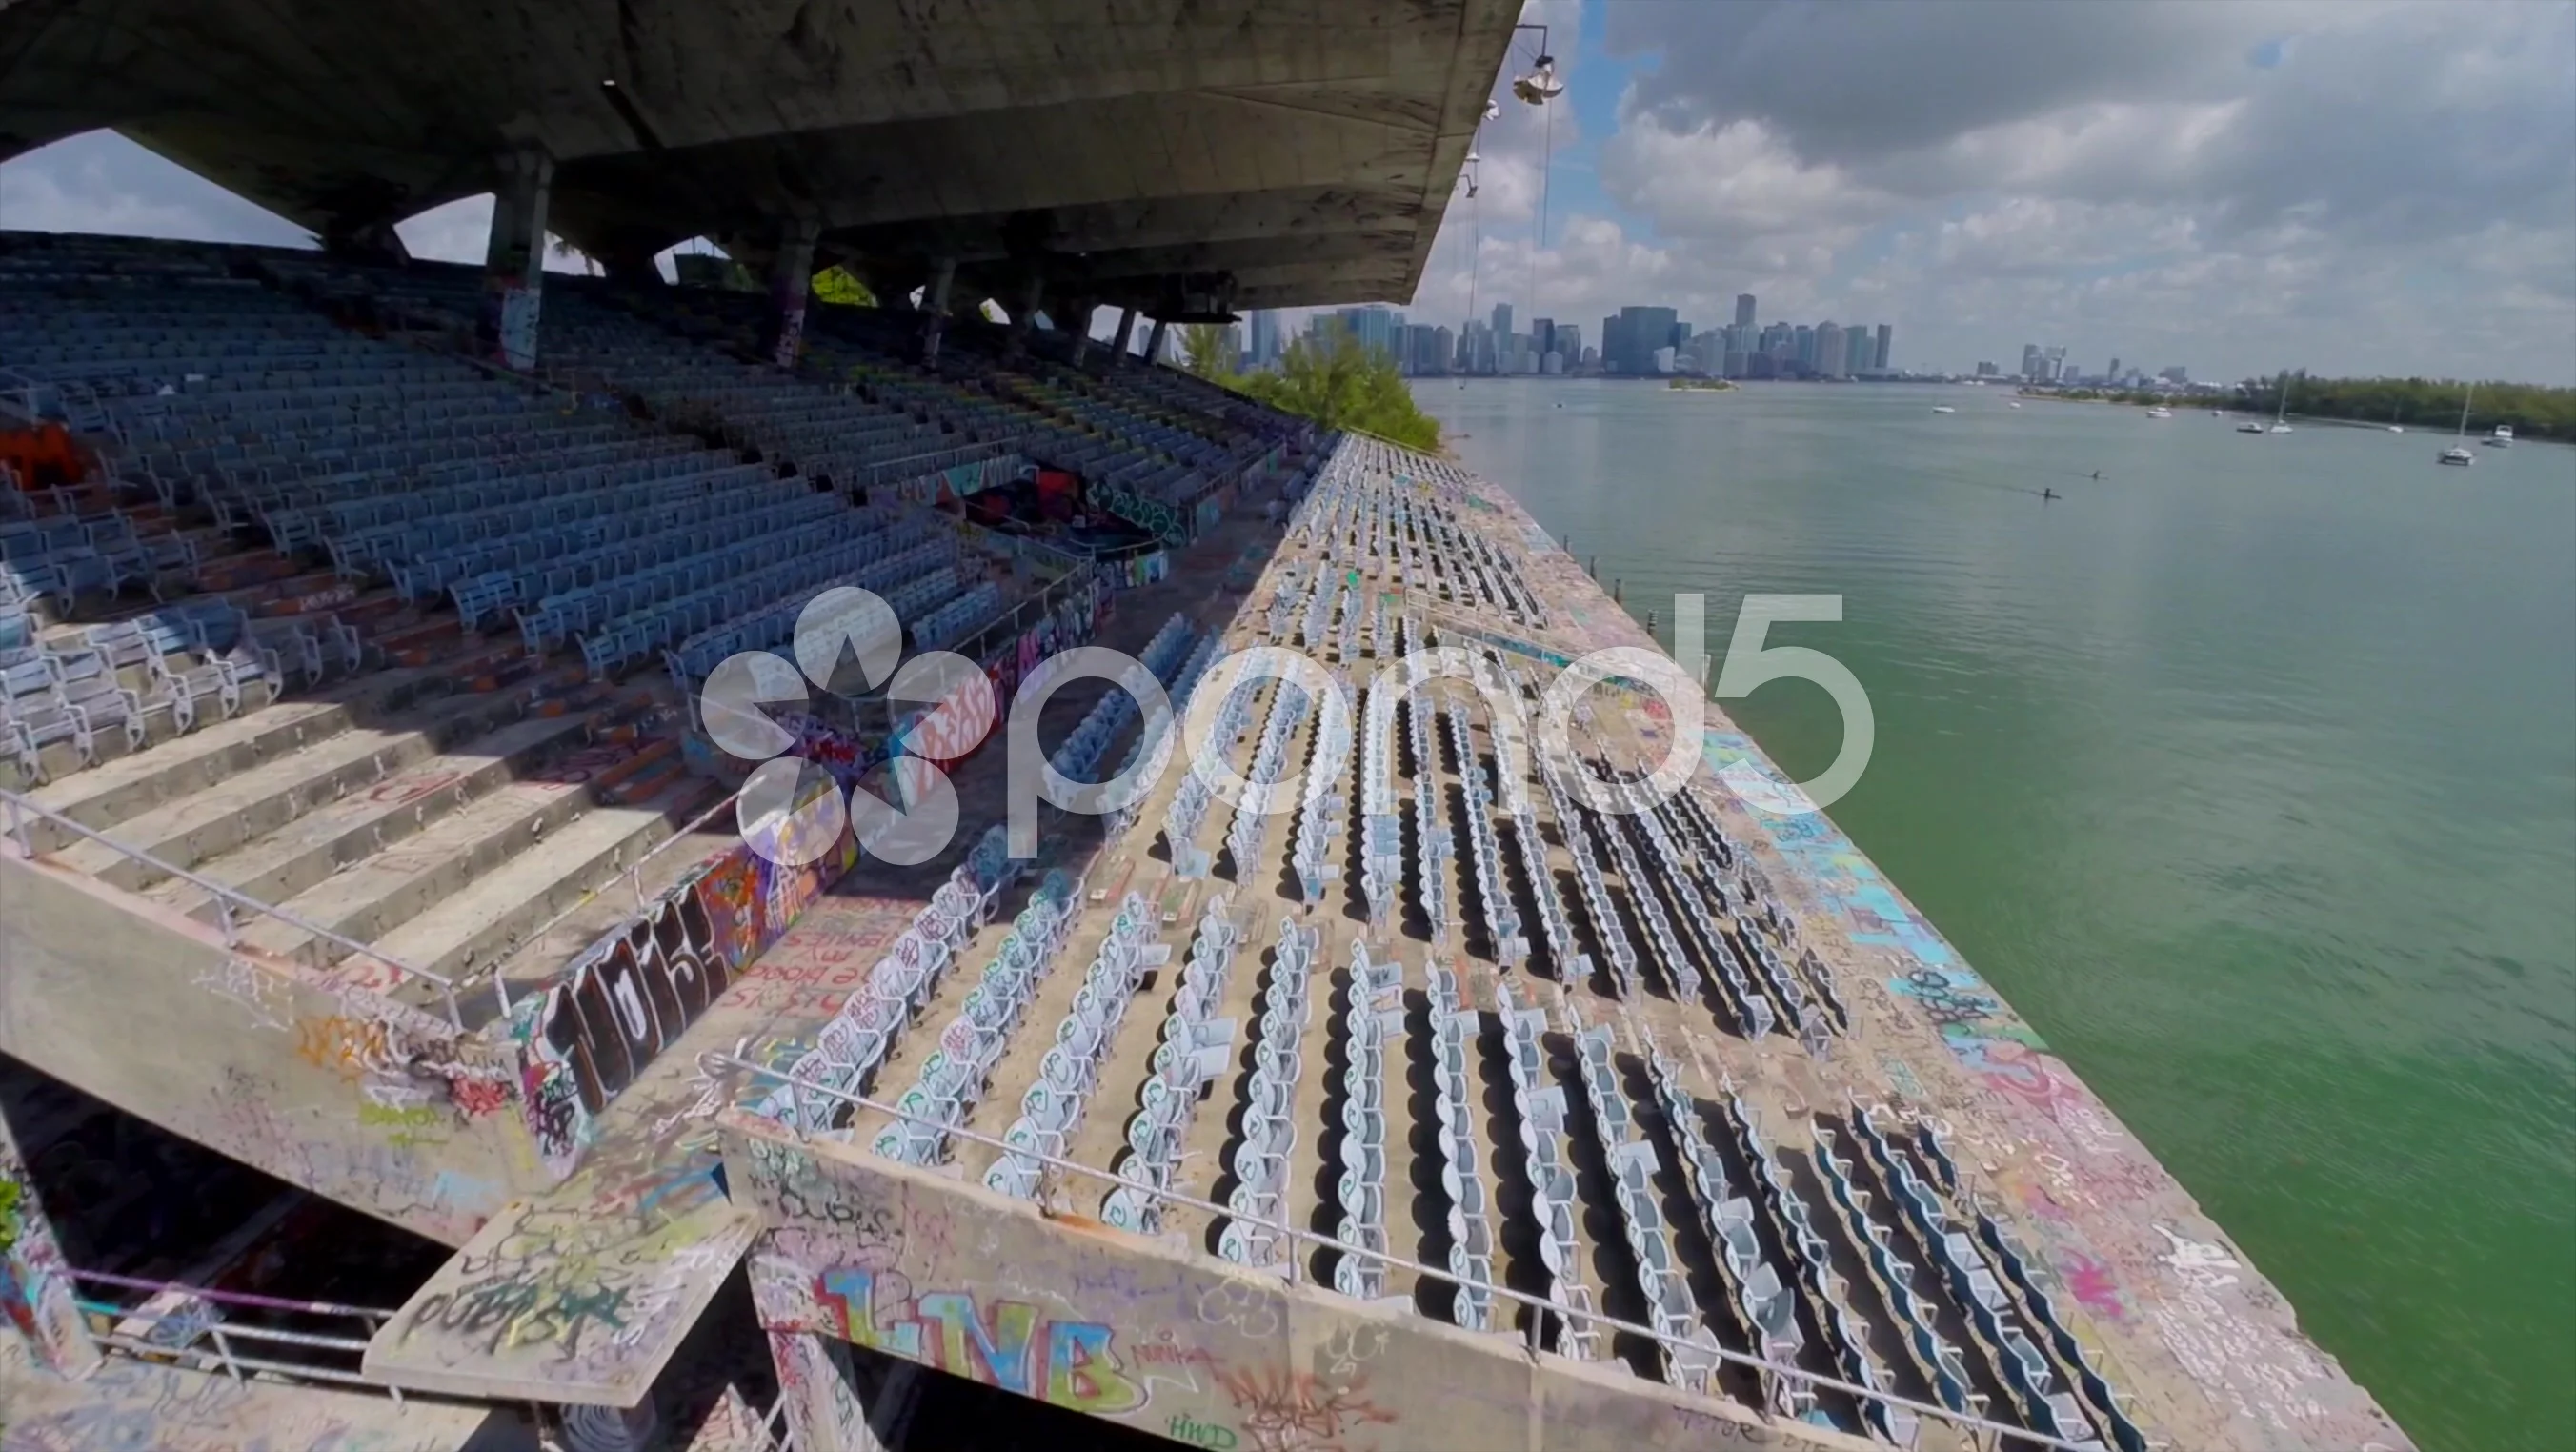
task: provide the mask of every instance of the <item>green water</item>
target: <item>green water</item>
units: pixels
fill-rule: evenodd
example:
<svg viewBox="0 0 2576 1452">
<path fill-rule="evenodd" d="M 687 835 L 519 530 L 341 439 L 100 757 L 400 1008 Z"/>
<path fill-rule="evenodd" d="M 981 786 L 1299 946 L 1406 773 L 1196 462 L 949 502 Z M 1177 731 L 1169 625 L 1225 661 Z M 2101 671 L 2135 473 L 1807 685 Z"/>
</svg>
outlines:
<svg viewBox="0 0 2576 1452">
<path fill-rule="evenodd" d="M 1832 815 L 2175 1173 L 2297 1307 L 2305 1329 L 2430 1449 L 2576 1448 L 2576 638 L 2576 449 L 2528 444 L 2441 469 L 2439 436 L 2311 425 L 2285 437 L 2246 437 L 2204 411 L 2155 422 L 2133 408 L 2033 402 L 2012 410 L 1999 389 L 1780 385 L 1709 397 L 1642 385 L 1424 382 L 1416 392 L 1465 458 L 1623 586 L 1632 614 L 1706 590 L 1711 650 L 1722 649 L 1742 592 L 1842 593 L 1843 622 L 1773 627 L 1771 640 L 1830 650 L 1866 684 L 1878 723 L 1871 768 Z M 1793 776 L 1813 777 L 1840 745 L 1834 707 L 1816 686 L 1779 681 L 1728 708 Z"/>
</svg>

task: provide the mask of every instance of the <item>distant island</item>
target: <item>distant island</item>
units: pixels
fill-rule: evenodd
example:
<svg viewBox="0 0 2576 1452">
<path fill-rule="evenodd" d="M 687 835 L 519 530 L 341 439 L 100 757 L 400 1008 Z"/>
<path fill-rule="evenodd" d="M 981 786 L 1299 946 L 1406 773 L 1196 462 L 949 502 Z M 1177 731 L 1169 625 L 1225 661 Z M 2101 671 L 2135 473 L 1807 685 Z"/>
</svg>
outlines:
<svg viewBox="0 0 2576 1452">
<path fill-rule="evenodd" d="M 2456 430 L 2467 383 L 2449 380 L 2372 378 L 2344 379 L 2292 374 L 2288 380 L 2288 412 L 2291 416 L 2445 432 Z M 2482 435 L 2498 422 L 2512 426 L 2519 438 L 2576 440 L 2576 389 L 2483 380 L 2476 385 L 2468 431 Z M 2267 416 L 2280 409 L 2280 380 L 2248 380 L 2227 393 L 2181 394 L 2163 390 L 2023 387 L 2023 396 L 2073 401 L 2222 407 Z"/>
<path fill-rule="evenodd" d="M 1678 391 L 1694 391 L 1711 392 L 1734 391 L 1737 385 L 1726 380 L 1694 377 L 1675 377 L 1668 382 L 1668 389 Z"/>
</svg>

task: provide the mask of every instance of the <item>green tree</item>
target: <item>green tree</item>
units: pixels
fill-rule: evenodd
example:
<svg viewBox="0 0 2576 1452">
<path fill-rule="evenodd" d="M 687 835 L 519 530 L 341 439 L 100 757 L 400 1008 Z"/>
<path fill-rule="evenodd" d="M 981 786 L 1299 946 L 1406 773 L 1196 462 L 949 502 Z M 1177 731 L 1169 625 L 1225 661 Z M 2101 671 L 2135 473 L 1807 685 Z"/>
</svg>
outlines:
<svg viewBox="0 0 2576 1452">
<path fill-rule="evenodd" d="M 1235 351 L 1231 343 L 1231 330 L 1223 325 L 1202 323 L 1184 325 L 1180 333 L 1185 369 L 1197 376 L 1221 383 L 1229 383 L 1237 373 Z"/>
<path fill-rule="evenodd" d="M 810 287 L 811 295 L 816 301 L 844 306 L 875 307 L 877 300 L 871 289 L 845 267 L 834 266 L 814 275 Z"/>
<path fill-rule="evenodd" d="M 1330 427 L 1362 430 L 1418 450 L 1435 451 L 1441 447 L 1439 425 L 1419 408 L 1390 354 L 1364 345 L 1338 320 L 1328 323 L 1319 338 L 1299 339 L 1290 346 L 1277 369 L 1233 379 L 1232 385 L 1263 403 Z"/>
</svg>

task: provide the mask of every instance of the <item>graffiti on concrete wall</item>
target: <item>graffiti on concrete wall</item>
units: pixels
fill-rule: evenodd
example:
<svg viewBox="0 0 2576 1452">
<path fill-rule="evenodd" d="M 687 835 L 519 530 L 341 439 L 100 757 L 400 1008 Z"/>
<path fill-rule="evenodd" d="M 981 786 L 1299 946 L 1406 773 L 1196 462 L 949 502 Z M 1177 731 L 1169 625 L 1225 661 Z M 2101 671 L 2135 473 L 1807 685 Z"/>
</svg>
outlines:
<svg viewBox="0 0 2576 1452">
<path fill-rule="evenodd" d="M 0 1127 L 0 1319 L 22 1336 L 39 1362 L 66 1375 L 82 1375 L 96 1366 L 100 1355 L 86 1334 L 74 1298 L 75 1286 L 38 1201 L 34 1185 L 4 1127 Z"/>
<path fill-rule="evenodd" d="M 888 1166 L 840 1143 L 790 1141 L 773 1122 L 730 1112 L 719 1121 L 734 1202 L 760 1214 L 767 1228 L 750 1255 L 751 1288 L 760 1319 L 772 1336 L 817 1334 L 1165 1436 L 1213 1452 L 1312 1452 L 1406 1446 L 1620 1446 L 1638 1449 L 1813 1445 L 1717 1403 L 1698 1411 L 1638 1382 L 1532 1362 L 1513 1339 L 1425 1335 L 1322 1291 L 1245 1276 L 1191 1253 L 1095 1228 L 1069 1230 L 1029 1208 L 931 1172 Z M 830 1410 L 818 1397 L 802 1415 L 821 1421 Z"/>
<path fill-rule="evenodd" d="M 851 1343 L 913 1360 L 972 1380 L 1088 1414 L 1113 1416 L 1141 1408 L 1148 1398 L 1115 1348 L 1115 1334 L 1107 1324 L 1046 1315 L 1034 1304 L 998 1298 L 980 1301 L 973 1290 L 913 1291 L 900 1274 L 847 1266 L 828 1269 L 816 1278 L 816 1294 L 827 1315 Z"/>
<path fill-rule="evenodd" d="M 594 1118 L 722 995 L 738 973 L 759 957 L 856 858 L 856 842 L 845 831 L 837 848 L 802 868 L 780 865 L 809 855 L 766 844 L 741 843 L 696 868 L 659 896 L 639 919 L 598 941 L 542 991 L 520 1002 L 514 1018 L 524 1111 L 540 1157 L 556 1177 L 569 1173 L 588 1143 Z"/>
</svg>

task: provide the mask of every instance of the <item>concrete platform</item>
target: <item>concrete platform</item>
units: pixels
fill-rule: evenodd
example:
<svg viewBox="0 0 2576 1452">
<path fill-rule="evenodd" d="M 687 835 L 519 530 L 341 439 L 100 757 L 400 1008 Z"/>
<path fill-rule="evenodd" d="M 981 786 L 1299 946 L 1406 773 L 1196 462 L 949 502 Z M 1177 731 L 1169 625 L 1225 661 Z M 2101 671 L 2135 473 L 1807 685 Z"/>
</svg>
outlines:
<svg viewBox="0 0 2576 1452">
<path fill-rule="evenodd" d="M 1573 805 L 1561 813 L 1530 776 L 1537 842 L 1500 818 L 1503 891 L 1538 942 L 1538 861 L 1592 973 L 1544 946 L 1520 967 L 1500 962 L 1467 851 L 1466 796 L 1491 769 L 1498 743 L 1479 706 L 1462 763 L 1441 727 L 1427 759 L 1404 747 L 1395 766 L 1409 870 L 1426 826 L 1456 834 L 1441 883 L 1453 926 L 1437 940 L 1415 886 L 1388 927 L 1371 928 L 1357 888 L 1356 767 L 1346 764 L 1324 902 L 1297 903 L 1287 863 L 1292 817 L 1271 824 L 1258 862 L 1228 864 L 1219 802 L 1197 840 L 1219 860 L 1214 879 L 1181 881 L 1157 832 L 1181 772 L 1170 773 L 1125 838 L 1056 860 L 1097 888 L 960 1127 L 995 1137 L 1011 1122 L 1122 888 L 1157 905 L 1176 966 L 1199 905 L 1223 890 L 1248 951 L 1209 1017 L 1236 1021 L 1232 1071 L 1208 1087 L 1185 1135 L 1174 1189 L 1223 1203 L 1251 1067 L 1263 955 L 1283 917 L 1319 932 L 1287 1184 L 1290 1223 L 1326 1236 L 1346 1230 L 1337 1192 L 1353 948 L 1401 965 L 1389 1057 L 1387 1250 L 1434 1266 L 1449 1263 L 1452 1197 L 1432 1102 L 1431 964 L 1446 965 L 1475 1021 L 1465 1135 L 1490 1191 L 1495 1284 L 1546 1295 L 1523 1123 L 1512 1102 L 1504 1007 L 1543 1014 L 1541 1074 L 1562 1093 L 1578 1213 L 1539 1351 L 1511 1302 L 1491 1332 L 1462 1330 L 1446 1279 L 1391 1268 L 1378 1305 L 1329 1291 L 1332 1254 L 1304 1255 L 1267 1275 L 1219 1261 L 1210 1218 L 1176 1208 L 1150 1237 L 1099 1225 L 1110 1181 L 1050 1171 L 1033 1205 L 983 1190 L 993 1148 L 957 1137 L 928 1169 L 878 1159 L 868 1149 L 891 1116 L 871 1108 L 816 1136 L 741 1117 L 727 1121 L 729 1178 L 767 1217 L 753 1277 L 771 1331 L 832 1336 L 1165 1434 L 1289 1446 L 1297 1416 L 1338 1412 L 1324 1436 L 1346 1446 L 1499 1445 L 1700 1445 L 1737 1439 L 1841 1447 L 1880 1432 L 1849 1394 L 1791 1398 L 1797 1380 L 1736 1365 L 1709 1374 L 1591 1316 L 1648 1321 L 1636 1217 L 1612 1182 L 1639 1167 L 1689 1292 L 1692 1337 L 1808 1374 L 1851 1380 L 1858 1365 L 1894 1395 L 2030 1426 L 2010 1343 L 2027 1343 L 2081 1442 L 2255 1449 L 2404 1447 L 2406 1438 L 2299 1330 L 2290 1310 L 2128 1132 L 1820 813 L 1775 816 L 1725 786 L 1720 770 L 1766 762 L 1713 708 L 1693 757 L 1694 798 L 1653 818 L 1696 865 L 1683 882 L 1651 868 L 1650 828 Z M 1410 580 L 1390 558 L 1358 562 L 1371 592 L 1526 670 L 1609 646 L 1655 646 L 1499 489 L 1414 458 L 1383 486 L 1422 518 Z M 1169 967 L 1149 978 L 1108 1047 L 1065 1157 L 1104 1172 L 1119 1165 L 1173 983 Z M 998 945 L 998 925 L 969 942 L 869 1085 L 879 1104 L 904 1092 Z M 1671 740 L 1669 716 L 1630 695 L 1597 695 L 1586 758 L 1615 769 L 1653 762 Z M 1271 597 L 1295 568 L 1312 578 L 1319 541 L 1292 537 L 1226 628 L 1230 647 L 1263 642 Z M 1796 1304 L 1788 1328 L 1756 1334 L 1739 1285 L 1754 1268 L 1776 1274 Z M 1751 1206 L 1745 1260 L 1720 1255 L 1721 1198 Z M 1247 1347 L 1223 1309 L 1256 1301 L 1270 1319 Z M 804 1039 L 754 1039 L 751 1062 L 792 1060 Z M 1921 1445 L 1964 1445 L 1967 1433 L 1926 1414 Z M 1517 582 L 1495 597 L 1464 562 L 1469 552 Z M 1267 707 L 1264 696 L 1232 755 L 1243 772 Z M 1338 1352 L 1365 1342 L 1387 1359 L 1363 1374 Z M 1382 661 L 1320 652 L 1364 680 Z M 1635 956 L 1628 986 L 1609 968 L 1623 939 Z M 1429 786 L 1437 821 L 1418 817 L 1415 786 Z M 1693 1138 L 1711 1147 L 1704 1173 L 1684 1153 Z M 1306 760 L 1311 717 L 1284 755 Z"/>
<path fill-rule="evenodd" d="M 114 1357 L 86 1381 L 67 1381 L 26 1367 L 20 1342 L 0 1337 L 0 1452 L 323 1452 L 537 1452 L 540 1443 L 524 1410 L 452 1403 L 432 1398 L 394 1399 L 380 1391 L 263 1380 L 235 1381 L 223 1374 Z"/>
</svg>

